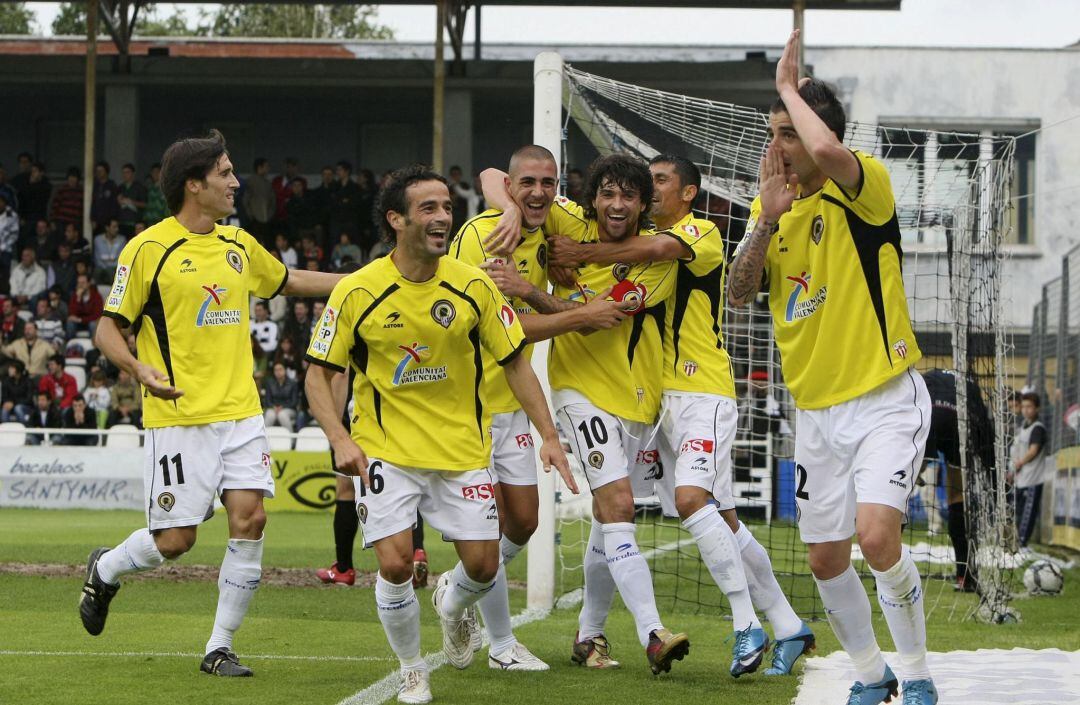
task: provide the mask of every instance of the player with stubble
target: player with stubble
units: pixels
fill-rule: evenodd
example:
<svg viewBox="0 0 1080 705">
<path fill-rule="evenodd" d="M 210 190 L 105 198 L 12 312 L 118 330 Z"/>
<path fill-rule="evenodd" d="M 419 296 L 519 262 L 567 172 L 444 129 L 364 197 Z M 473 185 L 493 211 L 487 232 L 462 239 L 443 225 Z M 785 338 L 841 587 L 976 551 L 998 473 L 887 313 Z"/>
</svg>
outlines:
<svg viewBox="0 0 1080 705">
<path fill-rule="evenodd" d="M 394 171 L 380 192 L 376 209 L 385 237 L 396 245 L 390 254 L 349 275 L 333 291 L 306 355 L 311 364 L 305 385 L 312 410 L 330 440 L 339 471 L 353 475 L 365 544 L 374 548 L 379 567 L 375 590 L 378 613 L 388 640 L 401 665 L 400 702 L 423 703 L 431 700 L 427 666 L 420 655 L 420 610 L 412 585 L 412 527 L 417 510 L 448 540 L 453 541 L 461 562 L 434 590 L 433 602 L 443 628 L 443 651 L 455 668 L 467 668 L 474 656 L 464 612 L 494 587 L 500 564 L 499 523 L 491 472 L 491 413 L 481 390 L 484 374 L 481 350 L 486 350 L 502 368 L 510 389 L 541 437 L 540 456 L 546 470 L 556 467 L 573 493 L 577 491 L 544 396 L 530 363 L 521 353 L 527 343 L 516 313 L 486 274 L 475 267 L 444 256 L 452 225 L 452 204 L 445 178 L 420 165 Z M 343 426 L 331 392 L 331 378 L 350 366 L 354 372 L 354 422 L 350 431 Z"/>
<path fill-rule="evenodd" d="M 222 135 L 214 129 L 205 138 L 180 139 L 167 149 L 162 160 L 161 185 L 172 216 L 149 228 L 125 244 L 95 338 L 96 345 L 110 361 L 139 381 L 144 391 L 146 528 L 138 529 L 115 549 L 99 548 L 91 553 L 78 609 L 85 629 L 94 636 L 101 633 L 122 575 L 153 569 L 188 552 L 195 543 L 199 525 L 212 516 L 215 497 L 219 496 L 228 516 L 229 540 L 218 578 L 219 596 L 213 631 L 200 667 L 203 672 L 223 676 L 252 676 L 232 650 L 233 638 L 260 583 L 265 515 L 263 501 L 275 494 L 260 397 L 254 381 L 249 328 L 250 297 L 326 296 L 339 279 L 339 275 L 288 269 L 244 230 L 217 222 L 234 212 L 234 197 L 239 185 Z M 135 331 L 138 358 L 128 350 L 124 329 Z"/>
<path fill-rule="evenodd" d="M 862 553 L 875 578 L 878 598 L 897 651 L 905 705 L 934 705 L 939 699 L 928 668 L 922 584 L 916 564 L 900 538 L 930 427 L 931 404 L 925 383 L 912 367 L 921 357 L 909 316 L 902 274 L 901 237 L 889 174 L 880 160 L 844 146 L 845 113 L 831 89 L 820 80 L 798 79 L 798 32 L 794 31 L 775 72 L 779 97 L 768 116 L 772 138 L 761 164 L 760 189 L 731 268 L 727 300 L 737 307 L 750 303 L 761 289 L 767 289 L 784 379 L 796 403 L 796 498 L 799 529 L 830 625 L 860 676 L 850 689 L 848 705 L 876 705 L 897 695 L 898 679 L 883 659 L 873 631 L 869 598 L 851 562 L 851 537 L 857 533 Z"/>
</svg>

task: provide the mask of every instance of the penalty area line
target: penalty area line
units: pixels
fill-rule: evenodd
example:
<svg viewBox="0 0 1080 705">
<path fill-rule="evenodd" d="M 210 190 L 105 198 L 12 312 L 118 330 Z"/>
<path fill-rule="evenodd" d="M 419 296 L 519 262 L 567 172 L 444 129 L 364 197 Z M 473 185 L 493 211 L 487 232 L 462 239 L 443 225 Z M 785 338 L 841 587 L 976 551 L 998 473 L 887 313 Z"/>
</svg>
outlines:
<svg viewBox="0 0 1080 705">
<path fill-rule="evenodd" d="M 99 652 L 75 651 L 19 650 L 0 650 L 0 656 L 26 656 L 38 657 L 59 656 L 143 658 L 151 657 L 164 658 L 203 658 L 205 654 L 190 652 Z M 276 660 L 358 662 L 374 662 L 395 661 L 395 658 L 371 656 L 319 656 L 297 655 L 255 654 L 244 654 L 244 660 Z"/>
</svg>

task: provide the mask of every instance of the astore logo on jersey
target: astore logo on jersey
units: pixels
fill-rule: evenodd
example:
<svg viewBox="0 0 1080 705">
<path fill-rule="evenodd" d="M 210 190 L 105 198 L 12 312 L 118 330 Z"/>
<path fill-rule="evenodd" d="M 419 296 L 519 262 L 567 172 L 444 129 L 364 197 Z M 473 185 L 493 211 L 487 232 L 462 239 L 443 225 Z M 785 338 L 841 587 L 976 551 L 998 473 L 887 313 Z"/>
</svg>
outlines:
<svg viewBox="0 0 1080 705">
<path fill-rule="evenodd" d="M 786 308 L 785 315 L 786 322 L 792 322 L 810 317 L 825 303 L 827 295 L 827 286 L 822 286 L 813 296 L 809 295 L 811 276 L 806 271 L 797 276 L 787 276 L 786 279 L 792 282 L 794 288 L 789 297 Z"/>
<path fill-rule="evenodd" d="M 408 346 L 401 345 L 396 346 L 405 353 L 395 370 L 392 383 L 396 386 L 425 382 L 437 382 L 447 378 L 447 369 L 445 365 L 436 367 L 421 366 L 421 363 L 431 355 L 430 347 L 415 342 Z"/>
<path fill-rule="evenodd" d="M 394 311 L 386 316 L 383 328 L 403 328 L 405 324 L 398 322 L 401 313 Z"/>
<path fill-rule="evenodd" d="M 210 286 L 203 285 L 202 289 L 206 292 L 206 297 L 199 309 L 196 320 L 196 327 L 232 325 L 240 325 L 242 317 L 241 310 L 234 309 L 211 308 L 211 306 L 222 306 L 226 289 L 214 284 Z"/>
<path fill-rule="evenodd" d="M 194 273 L 198 271 L 194 265 L 192 259 L 186 258 L 181 262 L 179 272 L 182 273 Z"/>
</svg>

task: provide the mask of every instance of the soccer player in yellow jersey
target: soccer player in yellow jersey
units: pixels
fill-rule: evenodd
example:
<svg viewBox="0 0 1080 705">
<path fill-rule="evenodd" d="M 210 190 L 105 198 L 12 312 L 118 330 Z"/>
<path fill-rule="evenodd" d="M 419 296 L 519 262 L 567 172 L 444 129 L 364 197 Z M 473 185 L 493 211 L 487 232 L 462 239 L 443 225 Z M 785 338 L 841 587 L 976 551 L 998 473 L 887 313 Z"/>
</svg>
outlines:
<svg viewBox="0 0 1080 705">
<path fill-rule="evenodd" d="M 212 130 L 208 137 L 179 140 L 168 148 L 162 160 L 161 183 L 172 216 L 146 230 L 124 246 L 95 340 L 109 360 L 139 380 L 144 390 L 145 460 L 144 484 L 148 526 L 133 533 L 115 549 L 99 548 L 91 553 L 79 609 L 84 626 L 93 636 L 101 633 L 121 575 L 154 568 L 187 552 L 195 542 L 198 526 L 212 515 L 215 496 L 219 495 L 228 515 L 230 539 L 220 572 L 217 614 L 201 670 L 221 676 L 252 676 L 232 651 L 232 639 L 260 582 L 265 516 L 262 500 L 275 494 L 260 399 L 251 372 L 253 366 L 249 328 L 249 302 L 252 296 L 268 298 L 281 294 L 312 296 L 329 294 L 340 276 L 287 269 L 245 231 L 216 222 L 232 213 L 238 183 L 221 134 Z M 136 334 L 138 359 L 130 353 L 122 329 L 131 326 Z"/>
<path fill-rule="evenodd" d="M 662 348 L 660 332 L 667 300 L 675 281 L 675 265 L 671 261 L 645 264 L 587 265 L 579 270 L 576 288 L 556 287 L 556 296 L 573 301 L 588 301 L 614 286 L 615 298 L 639 302 L 637 314 L 616 327 L 586 336 L 574 331 L 553 339 L 548 365 L 553 398 L 563 429 L 583 466 L 593 494 L 594 523 L 585 560 L 585 593 L 573 655 L 574 661 L 595 668 L 614 667 L 603 630 L 616 586 L 635 619 L 638 635 L 653 673 L 670 670 L 672 661 L 682 659 L 690 648 L 686 635 L 665 630 L 657 612 L 649 568 L 636 543 L 632 484 L 652 488 L 658 461 L 654 429 L 660 405 Z M 586 207 L 561 199 L 551 209 L 544 231 L 565 233 L 580 240 L 608 242 L 657 237 L 651 230 L 638 234 L 654 188 L 645 162 L 620 153 L 596 159 L 590 167 L 586 183 Z M 487 202 L 514 213 L 512 198 L 483 182 Z"/>
<path fill-rule="evenodd" d="M 547 248 L 543 228 L 556 196 L 557 164 L 551 152 L 539 145 L 526 145 L 513 152 L 504 184 L 522 216 L 521 235 L 511 256 L 497 258 L 483 245 L 503 214 L 499 209 L 488 209 L 464 223 L 448 247 L 448 255 L 465 263 L 487 268 L 519 317 L 528 342 L 532 343 L 574 330 L 612 328 L 628 316 L 621 304 L 601 295 L 586 304 L 571 303 L 541 291 L 548 279 Z M 482 354 L 485 372 L 482 393 L 492 413 L 492 472 L 501 527 L 500 552 L 502 561 L 494 588 L 477 603 L 490 637 L 489 667 L 511 670 L 546 670 L 547 666 L 516 641 L 511 630 L 508 592 L 504 568 L 524 547 L 536 529 L 538 518 L 537 478 L 529 420 L 513 394 L 496 359 L 486 351 Z M 475 647 L 479 647 L 479 629 L 472 625 Z M 521 355 L 531 360 L 532 344 Z"/>
<path fill-rule="evenodd" d="M 783 375 L 797 406 L 795 455 L 799 528 L 830 624 L 861 677 L 851 688 L 850 705 L 876 705 L 896 694 L 898 682 L 879 651 L 873 631 L 867 594 L 850 561 L 851 538 L 855 533 L 876 581 L 878 597 L 898 653 L 905 705 L 929 705 L 938 701 L 926 660 L 926 633 L 919 573 L 900 535 L 930 426 L 931 403 L 923 379 L 911 368 L 921 355 L 910 322 L 901 271 L 900 233 L 888 171 L 876 158 L 844 147 L 845 114 L 841 103 L 822 81 L 797 78 L 798 30 L 791 35 L 776 71 L 778 98 L 769 116 L 772 139 L 762 163 L 760 189 L 731 269 L 727 293 L 734 306 L 749 303 L 763 285 L 767 288 Z"/>
<path fill-rule="evenodd" d="M 731 604 L 736 635 L 730 672 L 736 677 L 757 670 L 769 645 L 754 606 L 767 612 L 777 641 L 768 675 L 788 674 L 798 657 L 815 645 L 812 632 L 795 614 L 775 578 L 768 554 L 738 519 L 733 498 L 731 450 L 738 422 L 731 365 L 721 337 L 726 257 L 722 235 L 712 222 L 694 217 L 691 209 L 700 190 L 701 176 L 696 166 L 684 157 L 662 153 L 649 161 L 654 187 L 650 217 L 662 237 L 632 238 L 610 243 L 580 243 L 562 236 L 551 237 L 551 256 L 553 264 L 571 266 L 582 261 L 605 264 L 678 260 L 678 277 L 674 295 L 668 300 L 663 339 L 663 408 L 659 446 L 662 466 L 673 474 L 676 507 L 686 529 L 694 536 L 703 561 Z"/>
<path fill-rule="evenodd" d="M 374 547 L 379 566 L 375 594 L 379 615 L 389 642 L 401 662 L 403 681 L 397 700 L 412 703 L 428 702 L 431 697 L 426 666 L 420 655 L 419 605 L 412 587 L 412 524 L 418 507 L 427 522 L 454 543 L 461 561 L 447 581 L 438 584 L 432 597 L 443 628 L 443 649 L 451 665 L 465 669 L 474 658 L 464 612 L 493 587 L 499 566 L 499 525 L 491 472 L 490 412 L 481 390 L 484 373 L 481 352 L 486 349 L 503 367 L 508 384 L 542 438 L 540 456 L 547 470 L 554 464 L 573 491 L 577 491 L 542 391 L 528 360 L 520 354 L 526 342 L 516 313 L 482 270 L 444 256 L 452 219 L 451 199 L 445 179 L 421 165 L 395 171 L 381 188 L 376 209 L 385 236 L 397 244 L 391 253 L 345 278 L 333 292 L 310 342 L 307 359 L 313 363 L 305 382 L 311 408 L 330 439 L 339 471 L 356 475 L 357 506 L 366 545 Z M 354 421 L 350 431 L 343 426 L 331 394 L 330 379 L 348 366 L 354 370 Z"/>
</svg>

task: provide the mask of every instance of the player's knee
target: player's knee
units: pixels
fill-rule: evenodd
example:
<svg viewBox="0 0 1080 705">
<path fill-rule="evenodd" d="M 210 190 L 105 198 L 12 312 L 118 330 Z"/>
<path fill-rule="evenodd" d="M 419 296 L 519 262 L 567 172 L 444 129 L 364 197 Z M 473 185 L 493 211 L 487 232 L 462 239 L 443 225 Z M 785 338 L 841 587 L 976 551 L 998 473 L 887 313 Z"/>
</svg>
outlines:
<svg viewBox="0 0 1080 705">
<path fill-rule="evenodd" d="M 876 570 L 886 570 L 894 565 L 900 559 L 900 545 L 899 536 L 894 536 L 891 532 L 875 527 L 868 527 L 858 531 L 860 549 L 867 562 Z"/>
<path fill-rule="evenodd" d="M 398 557 L 391 560 L 383 560 L 380 564 L 380 572 L 386 580 L 394 584 L 399 585 L 404 583 L 413 579 L 413 567 L 411 558 Z"/>
<path fill-rule="evenodd" d="M 196 541 L 196 532 L 168 531 L 159 532 L 155 537 L 155 543 L 160 553 L 168 560 L 174 560 L 191 550 Z"/>
<path fill-rule="evenodd" d="M 535 516 L 507 519 L 503 532 L 512 542 L 519 545 L 523 545 L 528 542 L 537 529 L 538 525 L 538 518 Z"/>
<path fill-rule="evenodd" d="M 696 494 L 682 494 L 676 493 L 675 503 L 677 511 L 681 519 L 686 520 L 706 505 L 706 501 Z"/>
<path fill-rule="evenodd" d="M 466 573 L 472 580 L 482 583 L 486 583 L 495 579 L 499 565 L 499 554 L 497 550 L 493 552 L 487 552 L 483 556 L 473 557 L 465 567 Z"/>
<path fill-rule="evenodd" d="M 236 516 L 230 518 L 230 527 L 233 538 L 240 538 L 252 540 L 258 540 L 263 534 L 267 519 L 264 508 L 260 505 L 248 513 Z"/>
<path fill-rule="evenodd" d="M 828 580 L 836 577 L 845 571 L 850 563 L 849 556 L 835 552 L 820 550 L 816 551 L 811 548 L 808 555 L 808 564 L 813 575 L 820 580 Z"/>
</svg>

